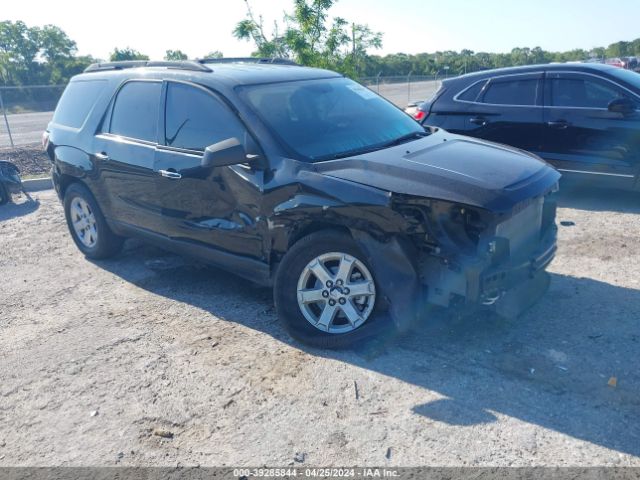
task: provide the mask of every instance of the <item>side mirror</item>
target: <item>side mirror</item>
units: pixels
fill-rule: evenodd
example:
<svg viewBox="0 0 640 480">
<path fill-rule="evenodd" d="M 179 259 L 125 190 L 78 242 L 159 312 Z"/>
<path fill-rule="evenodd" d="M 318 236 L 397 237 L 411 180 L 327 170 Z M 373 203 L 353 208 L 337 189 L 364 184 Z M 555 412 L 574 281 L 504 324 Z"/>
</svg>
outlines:
<svg viewBox="0 0 640 480">
<path fill-rule="evenodd" d="M 634 112 L 636 108 L 636 106 L 633 101 L 627 98 L 623 97 L 624 98 L 618 98 L 611 101 L 608 105 L 608 110 L 611 112 L 620 113 L 624 115 L 630 114 Z"/>
<path fill-rule="evenodd" d="M 233 137 L 208 146 L 204 152 L 201 165 L 204 167 L 212 167 L 234 165 L 244 163 L 248 161 L 245 149 L 241 143 L 237 138 Z"/>
</svg>

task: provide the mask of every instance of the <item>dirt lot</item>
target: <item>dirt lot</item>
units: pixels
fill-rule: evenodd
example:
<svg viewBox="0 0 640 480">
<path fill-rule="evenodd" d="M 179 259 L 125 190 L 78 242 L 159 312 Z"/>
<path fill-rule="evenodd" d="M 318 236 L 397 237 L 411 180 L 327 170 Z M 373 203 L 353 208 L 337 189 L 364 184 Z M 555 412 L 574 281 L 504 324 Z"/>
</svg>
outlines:
<svg viewBox="0 0 640 480">
<path fill-rule="evenodd" d="M 41 144 L 31 144 L 14 148 L 6 147 L 0 149 L 0 160 L 10 161 L 18 167 L 23 178 L 29 176 L 46 176 L 51 174 L 51 162 L 49 158 L 42 148 Z"/>
<path fill-rule="evenodd" d="M 560 228 L 560 252 L 551 267 L 552 285 L 544 300 L 518 321 L 506 322 L 484 317 L 462 319 L 436 318 L 402 338 L 371 343 L 356 350 L 337 352 L 310 350 L 290 340 L 278 325 L 269 291 L 216 270 L 200 268 L 177 257 L 133 241 L 116 260 L 92 263 L 84 259 L 72 244 L 64 224 L 62 210 L 52 191 L 36 194 L 39 204 L 22 203 L 0 208 L 0 465 L 315 465 L 629 465 L 640 466 L 640 195 L 609 192 L 563 194 L 559 220 L 570 223 Z M 610 377 L 617 377 L 617 387 L 609 386 Z"/>
</svg>

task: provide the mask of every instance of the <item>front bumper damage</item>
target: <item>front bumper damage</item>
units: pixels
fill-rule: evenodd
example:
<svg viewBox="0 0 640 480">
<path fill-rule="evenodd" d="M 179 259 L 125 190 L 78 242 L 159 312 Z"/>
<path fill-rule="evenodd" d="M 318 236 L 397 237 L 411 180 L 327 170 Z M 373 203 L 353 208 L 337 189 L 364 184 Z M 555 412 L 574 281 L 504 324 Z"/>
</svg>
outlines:
<svg viewBox="0 0 640 480">
<path fill-rule="evenodd" d="M 384 289 L 390 315 L 399 331 L 407 330 L 414 322 L 422 319 L 431 305 L 464 309 L 490 308 L 503 317 L 512 318 L 517 317 L 538 301 L 548 288 L 550 276 L 544 271 L 556 255 L 557 229 L 555 222 L 555 202 L 550 194 L 530 201 L 515 208 L 515 212 L 498 219 L 481 233 L 472 251 L 454 248 L 451 242 L 443 242 L 444 248 L 439 246 L 427 248 L 401 235 L 385 240 L 377 240 L 363 232 L 353 232 L 378 277 L 384 281 Z"/>
<path fill-rule="evenodd" d="M 554 224 L 540 240 L 539 247 L 525 255 L 504 258 L 496 262 L 491 255 L 481 258 L 470 258 L 460 257 L 453 262 L 446 261 L 430 256 L 423 259 L 421 266 L 421 283 L 427 290 L 427 303 L 446 307 L 455 306 L 482 305 L 493 308 L 497 313 L 507 317 L 516 317 L 539 300 L 546 289 L 543 284 L 547 284 L 545 268 L 552 262 L 556 252 L 556 229 Z"/>
</svg>

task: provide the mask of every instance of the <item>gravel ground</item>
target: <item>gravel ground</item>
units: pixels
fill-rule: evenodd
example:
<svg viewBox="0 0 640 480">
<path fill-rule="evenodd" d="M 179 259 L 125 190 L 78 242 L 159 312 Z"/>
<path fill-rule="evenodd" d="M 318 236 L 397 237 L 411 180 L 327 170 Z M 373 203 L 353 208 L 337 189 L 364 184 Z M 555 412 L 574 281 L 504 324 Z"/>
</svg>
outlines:
<svg viewBox="0 0 640 480">
<path fill-rule="evenodd" d="M 79 254 L 66 231 L 62 210 L 52 191 L 35 193 L 38 203 L 23 202 L 0 208 L 0 273 L 0 466 L 99 465 L 302 465 L 455 466 L 640 465 L 640 277 L 640 195 L 609 192 L 563 194 L 559 220 L 570 223 L 560 229 L 559 255 L 551 267 L 552 285 L 544 299 L 521 319 L 507 323 L 487 316 L 457 319 L 441 315 L 399 339 L 384 339 L 350 351 L 332 352 L 309 349 L 290 340 L 278 325 L 269 291 L 214 269 L 201 268 L 170 254 L 131 240 L 117 259 L 90 263 Z"/>
<path fill-rule="evenodd" d="M 12 148 L 0 148 L 0 160 L 10 161 L 16 165 L 20 170 L 21 177 L 30 176 L 37 176 L 50 175 L 51 171 L 51 162 L 49 158 L 43 150 L 41 144 L 33 144 Z"/>
</svg>

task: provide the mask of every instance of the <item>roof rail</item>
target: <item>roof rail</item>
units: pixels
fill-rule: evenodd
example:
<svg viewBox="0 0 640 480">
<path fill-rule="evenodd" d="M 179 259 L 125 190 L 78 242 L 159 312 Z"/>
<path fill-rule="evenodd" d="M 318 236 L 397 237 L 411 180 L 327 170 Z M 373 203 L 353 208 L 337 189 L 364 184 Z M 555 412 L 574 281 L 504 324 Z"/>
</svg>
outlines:
<svg viewBox="0 0 640 480">
<path fill-rule="evenodd" d="M 200 62 L 198 61 L 156 61 L 134 60 L 132 61 L 122 61 L 95 63 L 88 66 L 84 71 L 85 73 L 102 71 L 115 70 L 144 67 L 162 67 L 176 69 L 189 70 L 207 72 L 213 71 Z"/>
<path fill-rule="evenodd" d="M 227 63 L 247 63 L 270 64 L 301 66 L 293 60 L 283 58 L 243 57 L 230 57 L 224 58 L 209 58 L 197 59 L 196 61 L 202 64 Z"/>
</svg>

